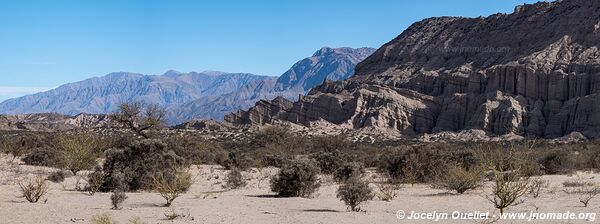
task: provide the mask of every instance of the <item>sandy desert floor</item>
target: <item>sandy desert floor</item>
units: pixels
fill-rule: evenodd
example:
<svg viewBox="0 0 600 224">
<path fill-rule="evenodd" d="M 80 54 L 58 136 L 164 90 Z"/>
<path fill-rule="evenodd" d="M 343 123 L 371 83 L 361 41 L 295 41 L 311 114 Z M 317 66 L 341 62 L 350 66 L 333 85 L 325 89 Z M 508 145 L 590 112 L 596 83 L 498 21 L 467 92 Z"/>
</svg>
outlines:
<svg viewBox="0 0 600 224">
<path fill-rule="evenodd" d="M 122 210 L 111 210 L 110 193 L 100 193 L 90 196 L 85 192 L 72 190 L 76 181 L 76 177 L 69 177 L 62 183 L 52 183 L 46 202 L 30 203 L 19 197 L 19 188 L 17 184 L 20 180 L 37 175 L 46 175 L 54 169 L 11 164 L 7 156 L 0 157 L 0 223 L 89 223 L 94 215 L 108 214 L 119 223 L 128 223 L 136 217 L 144 223 L 333 223 L 432 223 L 436 220 L 407 220 L 411 212 L 427 213 L 431 212 L 448 213 L 447 219 L 440 220 L 436 223 L 489 223 L 495 220 L 495 223 L 598 223 L 600 218 L 591 216 L 600 211 L 600 197 L 594 199 L 587 208 L 582 206 L 577 197 L 563 192 L 562 182 L 579 178 L 598 182 L 600 175 L 591 173 L 580 173 L 576 175 L 543 176 L 550 181 L 550 186 L 544 189 L 540 197 L 536 198 L 528 196 L 523 204 L 510 208 L 508 212 L 573 213 L 589 213 L 586 219 L 568 220 L 497 220 L 498 212 L 485 197 L 489 187 L 459 195 L 449 194 L 443 190 L 433 189 L 427 185 L 408 185 L 399 191 L 398 197 L 390 202 L 375 199 L 362 206 L 364 212 L 348 212 L 345 205 L 335 197 L 337 185 L 330 181 L 324 184 L 313 198 L 275 198 L 269 188 L 269 177 L 277 172 L 275 168 L 268 168 L 261 170 L 253 169 L 243 174 L 250 180 L 246 187 L 237 190 L 223 191 L 222 182 L 227 172 L 215 166 L 204 166 L 192 167 L 191 171 L 195 176 L 195 182 L 189 192 L 176 199 L 171 208 L 162 207 L 164 200 L 156 193 L 149 192 L 129 193 Z M 486 220 L 463 220 L 451 219 L 454 211 L 462 213 L 474 212 L 489 213 L 490 218 Z M 167 221 L 165 214 L 174 212 L 187 217 Z M 404 211 L 405 219 L 398 219 L 399 210 Z"/>
</svg>

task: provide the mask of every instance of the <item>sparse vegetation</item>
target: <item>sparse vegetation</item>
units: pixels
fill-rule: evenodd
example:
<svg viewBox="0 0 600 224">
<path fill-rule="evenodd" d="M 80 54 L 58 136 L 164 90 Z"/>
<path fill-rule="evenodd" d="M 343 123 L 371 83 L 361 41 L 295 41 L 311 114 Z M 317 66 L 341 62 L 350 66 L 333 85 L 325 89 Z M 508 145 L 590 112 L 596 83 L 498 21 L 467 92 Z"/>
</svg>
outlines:
<svg viewBox="0 0 600 224">
<path fill-rule="evenodd" d="M 231 169 L 227 175 L 225 182 L 225 187 L 231 189 L 237 189 L 241 187 L 243 187 L 247 185 L 247 181 L 244 178 L 240 170 L 238 169 Z"/>
<path fill-rule="evenodd" d="M 61 171 L 63 170 L 58 170 L 53 172 L 48 175 L 47 180 L 48 180 L 55 183 L 60 183 L 64 181 L 66 176 L 65 172 Z"/>
<path fill-rule="evenodd" d="M 55 167 L 60 167 L 60 156 L 59 151 L 49 147 L 41 147 L 39 148 L 35 148 L 22 159 L 23 162 L 28 165 L 40 166 Z"/>
<path fill-rule="evenodd" d="M 345 182 L 339 186 L 337 193 L 337 197 L 341 200 L 348 206 L 349 210 L 357 212 L 361 210 L 360 204 L 373 198 L 372 190 L 369 186 L 369 183 L 358 177 L 353 177 Z"/>
<path fill-rule="evenodd" d="M 105 214 L 96 215 L 92 217 L 91 223 L 94 224 L 114 224 L 118 223 L 107 213 L 103 213 Z"/>
<path fill-rule="evenodd" d="M 534 198 L 538 198 L 540 195 L 542 191 L 542 189 L 547 188 L 549 185 L 549 181 L 547 180 L 542 179 L 541 177 L 537 177 L 532 179 L 531 180 L 529 191 L 529 194 Z"/>
<path fill-rule="evenodd" d="M 49 188 L 47 184 L 43 178 L 39 177 L 38 177 L 34 179 L 30 179 L 27 181 L 23 181 L 19 183 L 20 190 L 22 195 L 21 196 L 31 203 L 36 203 L 48 193 Z"/>
<path fill-rule="evenodd" d="M 483 179 L 483 172 L 477 167 L 473 167 L 469 170 L 459 165 L 450 166 L 442 172 L 439 173 L 435 178 L 432 184 L 433 187 L 443 189 L 450 191 L 454 191 L 459 194 L 462 194 L 468 190 L 476 189 L 481 186 Z"/>
<path fill-rule="evenodd" d="M 562 183 L 565 188 L 564 191 L 569 194 L 577 195 L 579 200 L 584 206 L 584 207 L 588 207 L 589 202 L 600 194 L 600 186 L 598 186 L 594 183 L 589 181 L 576 180 L 574 181 L 569 181 Z"/>
<path fill-rule="evenodd" d="M 170 207 L 173 201 L 183 193 L 187 192 L 187 190 L 191 187 L 192 183 L 191 175 L 187 172 L 183 171 L 178 171 L 174 173 L 170 173 L 158 172 L 152 177 L 154 189 L 166 200 L 165 207 Z"/>
<path fill-rule="evenodd" d="M 338 169 L 334 174 L 334 177 L 336 181 L 340 182 L 344 182 L 353 177 L 361 178 L 363 177 L 365 173 L 365 169 L 363 165 L 357 162 L 348 162 L 350 163 L 346 163 L 339 168 Z"/>
<path fill-rule="evenodd" d="M 385 183 L 381 184 L 378 184 L 378 191 L 376 195 L 380 200 L 387 201 L 391 201 L 395 198 L 397 197 L 397 191 L 401 189 L 401 185 L 400 184 L 392 183 Z"/>
<path fill-rule="evenodd" d="M 312 160 L 294 160 L 286 164 L 280 169 L 278 174 L 271 179 L 271 190 L 282 197 L 310 197 L 320 186 L 318 177 L 319 169 Z"/>
<path fill-rule="evenodd" d="M 120 210 L 122 207 L 123 202 L 128 198 L 124 192 L 120 190 L 115 190 L 111 195 L 110 200 L 111 198 L 112 208 L 112 209 L 116 210 Z"/>
</svg>

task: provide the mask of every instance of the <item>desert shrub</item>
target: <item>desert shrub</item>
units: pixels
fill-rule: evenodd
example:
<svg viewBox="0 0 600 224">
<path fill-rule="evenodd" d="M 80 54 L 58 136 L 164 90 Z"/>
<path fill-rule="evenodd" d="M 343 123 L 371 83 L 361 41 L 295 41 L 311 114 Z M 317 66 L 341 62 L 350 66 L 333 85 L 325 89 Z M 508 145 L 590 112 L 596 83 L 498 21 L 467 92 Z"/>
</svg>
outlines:
<svg viewBox="0 0 600 224">
<path fill-rule="evenodd" d="M 225 180 L 225 187 L 229 188 L 230 189 L 235 189 L 246 186 L 247 182 L 244 178 L 240 170 L 233 168 L 228 174 Z"/>
<path fill-rule="evenodd" d="M 312 154 L 311 158 L 313 158 L 317 163 L 322 173 L 327 174 L 332 174 L 342 166 L 346 162 L 350 160 L 349 155 L 345 153 L 341 152 L 337 150 L 331 151 L 320 151 L 316 153 Z"/>
<path fill-rule="evenodd" d="M 156 190 L 166 201 L 165 207 L 169 207 L 175 199 L 185 192 L 191 187 L 192 183 L 191 174 L 187 172 L 183 171 L 178 171 L 174 173 L 172 172 L 158 172 L 152 177 L 154 190 Z"/>
<path fill-rule="evenodd" d="M 229 153 L 222 148 L 221 144 L 213 140 L 206 139 L 198 137 L 190 136 L 179 136 L 172 139 L 167 143 L 177 147 L 173 147 L 175 152 L 187 160 L 189 164 L 223 164 L 228 158 Z"/>
<path fill-rule="evenodd" d="M 348 150 L 350 148 L 350 143 L 346 138 L 346 136 L 342 135 L 327 135 L 323 136 L 318 136 L 313 139 L 312 140 L 313 144 L 312 148 L 313 152 L 331 152 Z"/>
<path fill-rule="evenodd" d="M 109 115 L 109 118 L 113 121 L 118 123 L 129 129 L 138 135 L 149 140 L 152 131 L 161 128 L 164 124 L 166 114 L 166 110 L 158 104 L 146 104 L 142 102 L 127 102 L 120 105 L 117 111 Z"/>
<path fill-rule="evenodd" d="M 356 161 L 362 163 L 366 167 L 377 167 L 379 162 L 379 158 L 383 151 L 380 147 L 375 146 L 371 145 L 362 144 L 358 145 L 356 150 L 354 150 Z"/>
<path fill-rule="evenodd" d="M 339 182 L 344 182 L 353 177 L 362 178 L 365 173 L 365 169 L 364 167 L 361 163 L 355 162 L 348 162 L 350 163 L 346 163 L 336 170 L 334 176 L 335 180 Z"/>
<path fill-rule="evenodd" d="M 55 167 L 59 167 L 60 165 L 60 156 L 58 151 L 52 148 L 47 147 L 43 147 L 41 148 L 37 148 L 33 150 L 22 159 L 23 162 L 28 165 L 39 166 Z"/>
<path fill-rule="evenodd" d="M 547 180 L 542 179 L 541 177 L 537 177 L 532 179 L 529 187 L 529 194 L 532 195 L 533 198 L 537 198 L 540 196 L 542 189 L 547 188 L 549 185 L 549 181 Z"/>
<path fill-rule="evenodd" d="M 390 180 L 394 182 L 418 183 L 422 183 L 431 181 L 439 171 L 438 170 L 443 168 L 444 165 L 452 162 L 451 157 L 449 157 L 443 153 L 431 150 L 415 148 L 398 148 L 381 154 L 378 169 L 389 176 Z"/>
<path fill-rule="evenodd" d="M 527 175 L 528 172 L 526 168 L 527 164 L 521 163 L 515 163 L 509 159 L 512 158 L 520 158 L 523 152 L 514 148 L 503 151 L 494 151 L 494 153 L 483 153 L 478 154 L 480 160 L 484 169 L 490 171 L 493 185 L 492 186 L 492 191 L 486 197 L 494 206 L 495 208 L 499 209 L 501 214 L 510 206 L 518 205 L 524 201 L 522 198 L 529 190 L 531 181 Z"/>
<path fill-rule="evenodd" d="M 60 183 L 64 181 L 66 177 L 66 175 L 64 171 L 58 170 L 53 172 L 48 175 L 47 180 L 48 180 L 55 183 Z"/>
<path fill-rule="evenodd" d="M 94 224 L 115 224 L 117 223 L 109 214 L 105 213 L 105 214 L 98 215 L 94 215 L 92 218 L 91 223 Z"/>
<path fill-rule="evenodd" d="M 59 152 L 60 163 L 63 168 L 70 171 L 75 175 L 80 171 L 92 169 L 96 164 L 96 160 L 101 152 L 104 150 L 102 142 L 96 135 L 88 132 L 83 132 L 72 134 L 59 136 L 57 143 L 57 145 Z"/>
<path fill-rule="evenodd" d="M 86 189 L 89 193 L 91 197 L 92 196 L 101 189 L 102 186 L 105 179 L 105 175 L 101 168 L 102 167 L 96 166 L 95 170 L 87 175 L 87 179 L 86 179 L 88 184 Z M 114 188 L 120 190 L 125 189 L 127 188 Z"/>
<path fill-rule="evenodd" d="M 454 191 L 459 194 L 462 194 L 468 190 L 476 189 L 481 186 L 484 175 L 480 169 L 474 167 L 468 170 L 459 165 L 453 165 L 455 166 L 450 166 L 446 169 L 438 174 L 432 184 L 433 187 L 443 189 L 450 191 Z"/>
<path fill-rule="evenodd" d="M 570 151 L 560 150 L 554 150 L 547 153 L 540 158 L 538 162 L 542 167 L 543 171 L 547 174 L 554 174 L 567 173 L 573 170 L 574 159 L 574 155 Z"/>
<path fill-rule="evenodd" d="M 253 162 L 249 157 L 244 154 L 237 152 L 230 152 L 227 160 L 225 160 L 223 166 L 227 169 L 231 169 L 238 168 L 236 169 L 246 170 L 252 166 Z"/>
<path fill-rule="evenodd" d="M 146 139 L 132 143 L 129 147 L 121 149 L 111 149 L 106 151 L 106 160 L 103 167 L 103 171 L 105 175 L 105 179 L 101 191 L 110 191 L 118 188 L 126 190 L 152 189 L 152 176 L 159 171 L 165 173 L 176 173 L 176 170 L 184 167 L 186 163 L 185 159 L 175 153 L 175 151 L 168 145 L 159 140 L 153 139 Z"/>
<path fill-rule="evenodd" d="M 291 160 L 289 156 L 277 154 L 267 154 L 263 156 L 263 163 L 262 161 L 263 166 L 270 166 L 280 168 L 286 163 L 290 161 Z"/>
<path fill-rule="evenodd" d="M 286 164 L 279 170 L 278 174 L 271 179 L 271 190 L 280 196 L 285 197 L 309 197 L 321 186 L 318 179 L 319 167 L 311 160 L 293 160 Z"/>
<path fill-rule="evenodd" d="M 369 186 L 369 183 L 361 178 L 354 177 L 348 180 L 338 188 L 337 197 L 345 203 L 351 211 L 356 211 L 356 212 L 360 211 L 360 204 L 373 198 L 372 190 Z"/>
<path fill-rule="evenodd" d="M 397 197 L 397 191 L 401 189 L 401 185 L 400 184 L 392 183 L 384 183 L 382 184 L 378 184 L 378 191 L 376 195 L 380 200 L 386 201 L 390 201 Z"/>
<path fill-rule="evenodd" d="M 0 138 L 0 152 L 12 155 L 13 156 L 12 160 L 30 153 L 32 149 L 38 148 L 46 145 L 43 145 L 41 137 L 36 135 L 22 135 L 20 134 L 15 136 L 4 136 Z"/>
<path fill-rule="evenodd" d="M 253 137 L 253 141 L 258 145 L 263 147 L 268 145 L 269 144 L 277 144 L 282 145 L 286 143 L 286 139 L 289 138 L 290 134 L 287 127 L 282 126 L 278 126 L 272 125 L 273 126 L 268 126 L 261 129 L 257 132 L 255 133 Z"/>
<path fill-rule="evenodd" d="M 598 186 L 594 183 L 592 182 L 580 181 L 575 181 L 571 182 L 577 184 L 567 184 L 563 183 L 563 186 L 565 186 L 565 190 L 564 191 L 569 194 L 577 195 L 580 203 L 581 202 L 586 208 L 588 206 L 589 202 L 600 194 L 600 186 Z"/>
<path fill-rule="evenodd" d="M 43 178 L 39 177 L 34 179 L 29 179 L 27 182 L 23 181 L 19 183 L 20 190 L 22 195 L 21 196 L 31 203 L 36 203 L 43 197 L 48 193 L 49 188 L 47 184 Z"/>
<path fill-rule="evenodd" d="M 124 192 L 120 190 L 115 190 L 111 195 L 110 200 L 111 198 L 112 209 L 116 210 L 120 210 L 122 207 L 123 202 L 128 198 Z"/>
</svg>

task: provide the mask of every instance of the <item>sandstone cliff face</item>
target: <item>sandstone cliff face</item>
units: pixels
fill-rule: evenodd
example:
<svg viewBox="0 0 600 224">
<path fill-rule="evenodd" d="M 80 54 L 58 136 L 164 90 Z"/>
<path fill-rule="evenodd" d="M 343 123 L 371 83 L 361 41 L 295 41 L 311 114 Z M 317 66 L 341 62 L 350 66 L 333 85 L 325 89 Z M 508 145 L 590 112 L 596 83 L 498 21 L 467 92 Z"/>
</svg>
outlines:
<svg viewBox="0 0 600 224">
<path fill-rule="evenodd" d="M 399 36 L 383 46 L 356 67 L 355 75 L 346 81 L 329 82 L 313 89 L 310 94 L 302 98 L 289 109 L 285 109 L 265 121 L 277 119 L 307 125 L 314 121 L 321 120 L 354 128 L 374 128 L 394 130 L 408 135 L 474 129 L 481 129 L 490 134 L 515 134 L 530 137 L 556 138 L 577 131 L 589 137 L 597 137 L 600 133 L 600 1 L 586 0 L 565 0 L 551 3 L 518 6 L 512 14 L 498 14 L 483 18 L 465 18 L 445 17 L 426 19 L 411 26 Z M 242 120 L 229 120 L 234 123 L 244 124 Z"/>
</svg>

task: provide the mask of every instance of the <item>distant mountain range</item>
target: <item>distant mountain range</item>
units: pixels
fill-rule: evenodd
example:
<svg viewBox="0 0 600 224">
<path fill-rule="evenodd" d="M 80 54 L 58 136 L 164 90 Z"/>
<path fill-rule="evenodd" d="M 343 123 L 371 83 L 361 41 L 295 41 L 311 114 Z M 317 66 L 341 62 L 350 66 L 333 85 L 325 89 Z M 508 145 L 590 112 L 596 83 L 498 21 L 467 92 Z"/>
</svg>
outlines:
<svg viewBox="0 0 600 224">
<path fill-rule="evenodd" d="M 169 71 L 162 75 L 145 75 L 133 73 L 118 72 L 78 82 L 66 84 L 52 90 L 8 100 L 0 103 L 0 114 L 58 113 L 68 115 L 76 115 L 81 113 L 98 114 L 112 113 L 122 102 L 140 101 L 159 104 L 167 108 L 168 114 L 167 120 L 171 125 L 194 119 L 209 119 L 222 120 L 224 115 L 240 109 L 247 109 L 260 99 L 272 99 L 278 96 L 282 96 L 289 99 L 297 98 L 299 94 L 305 94 L 313 87 L 320 84 L 325 80 L 340 80 L 345 79 L 352 75 L 356 65 L 376 50 L 371 48 L 322 48 L 312 56 L 298 62 L 280 77 L 263 76 L 245 73 L 229 73 L 212 71 L 184 73 Z"/>
</svg>

